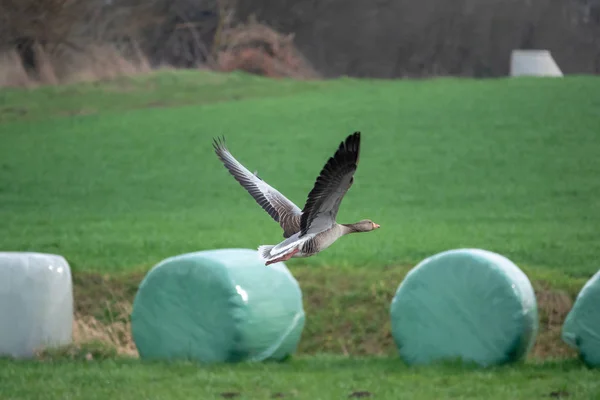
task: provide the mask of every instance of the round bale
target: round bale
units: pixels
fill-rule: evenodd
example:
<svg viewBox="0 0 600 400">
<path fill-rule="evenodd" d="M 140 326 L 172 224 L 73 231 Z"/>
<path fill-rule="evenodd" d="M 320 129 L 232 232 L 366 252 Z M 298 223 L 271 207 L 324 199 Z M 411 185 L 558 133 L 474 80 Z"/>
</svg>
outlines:
<svg viewBox="0 0 600 400">
<path fill-rule="evenodd" d="M 59 255 L 31 252 L 0 252 L 0 356 L 7 356 L 15 358 L 32 358 L 39 350 L 67 345 L 72 342 L 73 317 L 73 295 L 71 271 L 68 263 L 64 257 Z"/>
<path fill-rule="evenodd" d="M 502 255 L 479 249 L 457 249 L 440 253 L 424 260 L 412 269 L 399 286 L 391 304 L 391 320 L 393 337 L 402 359 L 408 364 L 426 364 L 438 361 L 457 360 L 476 363 L 483 366 L 496 365 L 517 361 L 525 356 L 533 345 L 538 329 L 537 305 L 534 292 L 529 279 L 516 265 Z"/>
<path fill-rule="evenodd" d="M 144 278 L 135 297 L 131 319 L 133 337 L 141 358 L 170 360 L 175 359 L 186 359 L 205 363 L 274 360 L 282 360 L 294 352 L 300 339 L 305 319 L 301 291 L 297 282 L 282 262 L 266 266 L 255 250 L 243 249 L 221 249 L 185 254 L 166 259 L 154 267 Z"/>
<path fill-rule="evenodd" d="M 592 278 L 588 280 L 579 293 L 574 304 L 565 321 L 562 328 L 562 340 L 578 351 L 581 358 L 589 367 L 600 367 L 600 270 Z"/>
</svg>

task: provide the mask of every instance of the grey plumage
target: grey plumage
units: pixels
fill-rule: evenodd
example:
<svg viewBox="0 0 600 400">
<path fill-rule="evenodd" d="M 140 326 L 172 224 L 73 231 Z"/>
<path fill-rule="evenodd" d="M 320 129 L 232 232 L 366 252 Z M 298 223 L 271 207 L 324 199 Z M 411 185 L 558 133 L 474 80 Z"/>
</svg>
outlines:
<svg viewBox="0 0 600 400">
<path fill-rule="evenodd" d="M 259 178 L 256 171 L 252 173 L 234 158 L 225 146 L 224 138 L 215 139 L 213 144 L 216 154 L 231 174 L 248 192 L 255 200 L 283 229 L 285 240 L 276 245 L 263 245 L 258 248 L 259 254 L 267 261 L 265 265 L 295 257 L 309 257 L 327 248 L 341 236 L 356 232 L 364 232 L 379 228 L 378 225 L 369 220 L 363 220 L 354 224 L 337 224 L 336 219 L 338 210 L 343 198 L 354 182 L 353 176 L 357 168 L 360 149 L 360 132 L 355 132 L 347 137 L 339 146 L 336 152 L 327 162 L 320 172 L 302 210 L 278 191 Z"/>
<path fill-rule="evenodd" d="M 213 146 L 217 155 L 231 174 L 248 192 L 255 200 L 275 221 L 279 223 L 284 232 L 284 237 L 287 238 L 300 230 L 300 218 L 301 212 L 300 208 L 256 175 L 256 172 L 253 174 L 240 163 L 233 156 L 226 147 L 224 138 L 214 139 Z"/>
</svg>

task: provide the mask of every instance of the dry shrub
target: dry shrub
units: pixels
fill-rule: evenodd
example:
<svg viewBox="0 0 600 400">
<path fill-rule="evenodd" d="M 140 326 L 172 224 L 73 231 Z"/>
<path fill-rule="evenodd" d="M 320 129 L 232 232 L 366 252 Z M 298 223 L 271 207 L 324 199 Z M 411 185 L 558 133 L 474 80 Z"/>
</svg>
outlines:
<svg viewBox="0 0 600 400">
<path fill-rule="evenodd" d="M 124 302 L 110 308 L 114 313 L 111 317 L 110 321 L 106 323 L 101 322 L 92 316 L 76 313 L 73 325 L 73 341 L 75 345 L 84 345 L 91 342 L 100 342 L 115 349 L 118 354 L 137 357 L 138 353 L 131 334 L 131 328 L 129 318 L 132 308 L 131 304 Z"/>
<path fill-rule="evenodd" d="M 59 82 L 57 76 L 56 72 L 55 63 L 51 54 L 47 53 L 42 46 L 36 43 L 33 48 L 36 60 L 35 73 L 36 74 L 38 83 L 45 84 L 55 85 Z"/>
<path fill-rule="evenodd" d="M 562 326 L 568 313 L 571 309 L 573 305 L 573 301 L 566 293 L 559 291 L 554 291 L 546 287 L 536 290 L 536 298 L 539 309 L 540 321 L 540 328 L 536 343 L 532 351 L 531 356 L 538 358 L 543 358 L 549 356 L 556 357 L 573 356 L 575 351 L 562 342 L 561 335 Z"/>
<path fill-rule="evenodd" d="M 223 29 L 218 45 L 217 65 L 219 70 L 224 71 L 242 70 L 247 72 L 276 78 L 287 77 L 302 79 L 319 78 L 318 74 L 293 44 L 294 34 L 284 35 L 263 24 L 259 23 L 253 18 L 249 18 L 248 22 Z"/>
<path fill-rule="evenodd" d="M 150 72 L 150 64 L 135 39 L 148 25 L 155 22 L 147 4 L 136 0 L 123 0 L 112 6 L 103 0 L 13 0 L 0 2 L 0 57 L 3 61 L 0 65 L 0 86 L 23 86 L 35 84 L 50 85 L 82 81 L 108 79 L 120 76 Z M 23 79 L 23 71 L 28 79 Z"/>
<path fill-rule="evenodd" d="M 246 23 L 232 26 L 235 0 L 122 0 L 109 2 L 102 0 L 9 0 L 0 2 L 0 53 L 7 52 L 0 64 L 3 86 L 22 86 L 34 84 L 51 85 L 81 81 L 92 81 L 148 72 L 154 67 L 167 65 L 198 68 L 204 65 L 223 71 L 241 70 L 273 77 L 315 78 L 319 76 L 295 47 L 292 35 L 285 36 L 251 19 Z M 14 57 L 15 51 L 19 55 L 20 63 Z"/>
<path fill-rule="evenodd" d="M 138 49 L 132 52 L 126 53 L 120 50 L 116 46 L 109 44 L 89 44 L 84 51 L 79 51 L 66 47 L 59 46 L 52 54 L 47 52 L 41 45 L 34 45 L 34 52 L 36 59 L 36 66 L 28 73 L 21 59 L 14 49 L 0 54 L 0 87 L 29 87 L 37 85 L 52 85 L 86 81 L 95 81 L 115 78 L 121 76 L 149 73 L 152 69 L 147 59 Z"/>
<path fill-rule="evenodd" d="M 148 61 L 136 45 L 133 51 L 128 54 L 119 50 L 116 46 L 109 44 L 91 44 L 86 47 L 85 53 L 68 51 L 56 57 L 53 61 L 53 69 L 59 74 L 60 82 L 67 83 L 81 81 L 93 81 L 107 79 L 112 79 L 121 76 L 126 76 L 147 73 L 152 70 Z"/>
<path fill-rule="evenodd" d="M 0 87 L 29 87 L 33 85 L 33 83 L 22 64 L 20 57 L 15 50 L 10 50 L 5 52 L 0 53 Z"/>
<path fill-rule="evenodd" d="M 41 361 L 66 360 L 85 360 L 89 361 L 113 358 L 117 356 L 138 357 L 139 355 L 131 334 L 129 318 L 132 308 L 131 304 L 127 302 L 121 302 L 110 306 L 106 304 L 107 308 L 110 312 L 108 321 L 102 322 L 92 316 L 76 312 L 73 324 L 73 342 L 66 346 L 43 348 L 36 351 L 36 358 Z"/>
</svg>

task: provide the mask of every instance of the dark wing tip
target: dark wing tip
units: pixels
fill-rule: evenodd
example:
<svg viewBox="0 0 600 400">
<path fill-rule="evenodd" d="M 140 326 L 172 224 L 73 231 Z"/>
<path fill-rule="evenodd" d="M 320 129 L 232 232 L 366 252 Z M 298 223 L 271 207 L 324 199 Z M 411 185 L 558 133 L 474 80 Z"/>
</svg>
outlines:
<svg viewBox="0 0 600 400">
<path fill-rule="evenodd" d="M 358 149 L 360 145 L 361 133 L 360 131 L 357 131 L 347 137 L 347 144 L 352 148 Z"/>
<path fill-rule="evenodd" d="M 215 138 L 213 136 L 213 148 L 218 152 L 226 149 L 225 141 L 225 137 L 223 136 L 219 136 Z"/>
<path fill-rule="evenodd" d="M 337 159 L 339 157 L 345 156 L 349 156 L 353 160 L 355 164 L 358 164 L 359 153 L 360 147 L 360 139 L 361 131 L 356 131 L 347 137 L 340 145 L 336 153 L 333 158 Z"/>
<path fill-rule="evenodd" d="M 329 158 L 316 180 L 315 184 L 309 194 L 302 213 L 301 220 L 301 234 L 304 235 L 307 231 L 314 217 L 313 210 L 319 207 L 319 198 L 323 193 L 331 180 L 331 176 L 342 171 L 350 169 L 355 170 L 358 164 L 360 145 L 360 131 L 356 131 L 348 136 L 340 144 L 337 150 L 333 156 Z M 353 180 L 352 176 L 351 185 Z"/>
</svg>

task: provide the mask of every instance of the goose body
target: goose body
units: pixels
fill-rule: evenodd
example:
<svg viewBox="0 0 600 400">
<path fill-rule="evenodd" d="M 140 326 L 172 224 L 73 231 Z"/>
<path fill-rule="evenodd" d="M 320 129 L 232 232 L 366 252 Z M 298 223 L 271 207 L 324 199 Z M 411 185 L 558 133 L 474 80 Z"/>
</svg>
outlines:
<svg viewBox="0 0 600 400">
<path fill-rule="evenodd" d="M 276 245 L 262 245 L 258 247 L 258 252 L 265 261 L 267 265 L 292 258 L 309 257 L 323 251 L 344 235 L 357 232 L 367 232 L 380 227 L 370 220 L 363 220 L 353 224 L 340 224 L 335 221 L 341 201 L 353 182 L 353 176 L 357 168 L 360 146 L 360 132 L 355 132 L 347 137 L 339 146 L 334 156 L 329 159 L 319 174 L 302 210 L 278 191 L 261 179 L 256 173 L 252 173 L 234 158 L 226 147 L 223 139 L 214 140 L 213 146 L 217 155 L 231 174 L 248 192 L 255 200 L 282 228 L 284 240 Z"/>
</svg>

